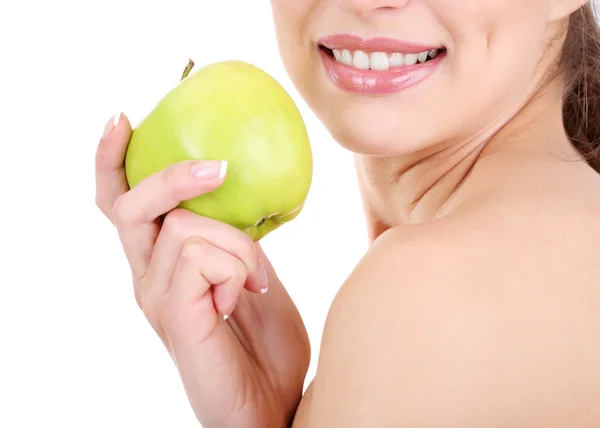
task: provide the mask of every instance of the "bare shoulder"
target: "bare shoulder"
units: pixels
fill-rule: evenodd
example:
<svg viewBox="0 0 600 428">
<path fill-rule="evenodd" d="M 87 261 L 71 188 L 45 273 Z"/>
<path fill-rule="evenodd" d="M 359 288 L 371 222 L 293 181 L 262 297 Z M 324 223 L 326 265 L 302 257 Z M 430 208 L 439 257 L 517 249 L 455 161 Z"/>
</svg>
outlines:
<svg viewBox="0 0 600 428">
<path fill-rule="evenodd" d="M 533 427 L 600 427 L 600 364 L 600 288 L 584 260 L 578 268 L 576 258 L 561 267 L 561 258 L 552 252 L 570 248 L 567 242 L 558 250 L 553 250 L 550 242 L 519 238 L 520 230 L 490 228 L 484 223 L 462 223 L 458 221 L 388 231 L 376 241 L 336 296 L 328 316 L 322 341 L 316 377 L 311 388 L 310 403 L 305 403 L 303 426 L 314 428 L 341 426 L 348 428 L 369 426 L 386 427 Z"/>
</svg>

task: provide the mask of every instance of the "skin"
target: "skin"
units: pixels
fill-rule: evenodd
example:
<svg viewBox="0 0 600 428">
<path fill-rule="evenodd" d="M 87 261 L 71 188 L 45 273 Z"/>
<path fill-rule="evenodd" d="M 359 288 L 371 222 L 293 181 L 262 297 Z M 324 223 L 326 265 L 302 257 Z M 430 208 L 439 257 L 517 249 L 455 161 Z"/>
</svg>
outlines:
<svg viewBox="0 0 600 428">
<path fill-rule="evenodd" d="M 176 202 L 218 188 L 219 178 L 193 178 L 189 163 L 176 164 L 131 190 L 124 185 L 122 162 L 131 128 L 124 114 L 117 127 L 110 121 L 97 149 L 97 204 L 117 228 L 132 270 L 138 304 L 174 359 L 196 415 L 204 427 L 290 427 L 298 428 L 361 427 L 600 427 L 600 290 L 597 279 L 597 250 L 600 244 L 600 176 L 577 155 L 561 124 L 561 77 L 545 79 L 563 43 L 568 16 L 584 4 L 583 0 L 530 0 L 525 8 L 519 0 L 452 1 L 448 0 L 309 0 L 298 2 L 271 0 L 282 61 L 297 88 L 337 141 L 354 152 L 371 247 L 337 294 L 327 318 L 315 378 L 302 397 L 302 386 L 310 358 L 310 347 L 301 317 L 260 247 L 228 227 L 173 208 Z M 442 44 L 449 50 L 443 66 L 423 84 L 391 96 L 364 96 L 342 92 L 326 79 L 315 43 L 320 37 L 339 32 Z M 268 276 L 260 275 L 260 260 Z M 167 212 L 164 223 L 155 220 Z M 268 283 L 269 293 L 259 293 Z"/>
</svg>

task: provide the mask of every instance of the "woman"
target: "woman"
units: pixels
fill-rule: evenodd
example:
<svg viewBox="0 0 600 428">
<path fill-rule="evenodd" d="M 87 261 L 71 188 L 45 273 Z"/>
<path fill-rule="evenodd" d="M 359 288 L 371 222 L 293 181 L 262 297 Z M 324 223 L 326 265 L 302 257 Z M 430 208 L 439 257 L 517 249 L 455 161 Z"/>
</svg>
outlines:
<svg viewBox="0 0 600 428">
<path fill-rule="evenodd" d="M 369 427 L 599 427 L 600 421 L 600 287 L 597 278 L 597 250 L 600 245 L 600 163 L 600 31 L 586 0 L 512 0 L 459 1 L 441 0 L 272 0 L 279 46 L 286 69 L 304 98 L 340 144 L 354 152 L 372 246 L 336 296 L 326 322 L 316 377 L 302 397 L 311 350 L 303 322 L 264 253 L 242 233 L 224 224 L 174 208 L 179 202 L 216 189 L 227 178 L 225 164 L 216 161 L 186 162 L 169 167 L 129 190 L 124 177 L 123 155 L 132 130 L 126 115 L 118 115 L 108 123 L 97 153 L 97 199 L 99 207 L 115 224 L 132 270 L 138 303 L 175 361 L 191 404 L 203 427 L 294 428 Z"/>
</svg>

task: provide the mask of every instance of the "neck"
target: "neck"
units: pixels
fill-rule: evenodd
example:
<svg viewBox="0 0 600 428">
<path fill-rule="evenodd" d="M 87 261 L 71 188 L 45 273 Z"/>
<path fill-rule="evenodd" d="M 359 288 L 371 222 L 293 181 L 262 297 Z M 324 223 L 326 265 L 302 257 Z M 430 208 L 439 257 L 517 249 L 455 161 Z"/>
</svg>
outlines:
<svg viewBox="0 0 600 428">
<path fill-rule="evenodd" d="M 522 107 L 506 115 L 479 135 L 460 141 L 444 142 L 408 156 L 394 157 L 379 157 L 360 155 L 355 156 L 358 177 L 366 213 L 369 239 L 373 240 L 387 229 L 398 226 L 427 222 L 447 215 L 477 193 L 483 191 L 486 184 L 496 183 L 507 175 L 507 167 L 516 168 L 528 160 L 548 159 L 554 156 L 554 161 L 562 161 L 556 155 L 557 151 L 571 155 L 577 155 L 570 143 L 562 124 L 562 84 L 552 83 Z M 506 163 L 508 157 L 518 161 Z"/>
</svg>

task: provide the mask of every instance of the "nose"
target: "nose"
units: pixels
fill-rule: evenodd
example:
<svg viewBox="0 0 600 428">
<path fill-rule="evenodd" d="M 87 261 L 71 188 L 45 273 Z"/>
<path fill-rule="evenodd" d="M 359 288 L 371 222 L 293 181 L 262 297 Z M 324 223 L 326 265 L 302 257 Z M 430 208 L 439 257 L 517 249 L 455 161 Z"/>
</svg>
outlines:
<svg viewBox="0 0 600 428">
<path fill-rule="evenodd" d="M 342 7 L 348 9 L 353 13 L 360 16 L 367 16 L 374 12 L 393 11 L 405 7 L 409 0 L 340 0 L 339 2 Z"/>
</svg>

